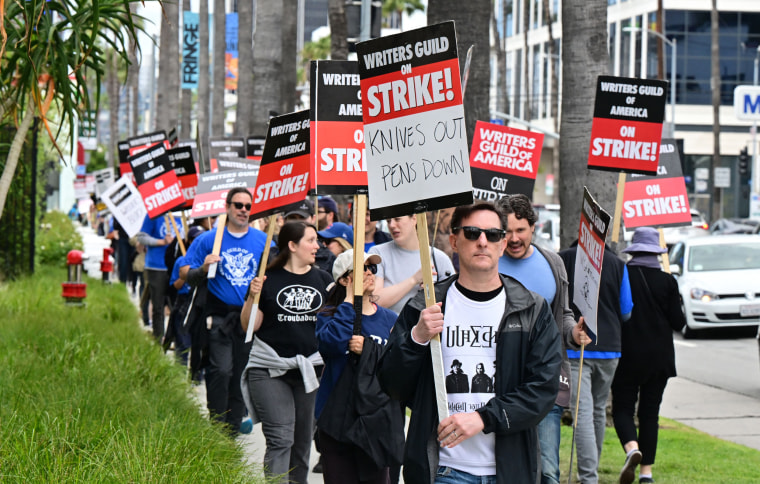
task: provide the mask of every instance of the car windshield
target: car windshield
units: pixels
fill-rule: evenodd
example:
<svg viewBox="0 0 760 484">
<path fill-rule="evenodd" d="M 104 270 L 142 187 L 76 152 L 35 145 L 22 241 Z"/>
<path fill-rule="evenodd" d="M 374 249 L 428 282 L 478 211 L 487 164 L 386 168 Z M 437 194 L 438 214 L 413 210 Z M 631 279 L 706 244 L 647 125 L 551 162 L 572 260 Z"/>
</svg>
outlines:
<svg viewBox="0 0 760 484">
<path fill-rule="evenodd" d="M 756 269 L 760 268 L 760 242 L 744 242 L 730 245 L 722 244 L 692 246 L 690 250 L 688 266 L 689 270 L 695 272 L 752 269 Z"/>
</svg>

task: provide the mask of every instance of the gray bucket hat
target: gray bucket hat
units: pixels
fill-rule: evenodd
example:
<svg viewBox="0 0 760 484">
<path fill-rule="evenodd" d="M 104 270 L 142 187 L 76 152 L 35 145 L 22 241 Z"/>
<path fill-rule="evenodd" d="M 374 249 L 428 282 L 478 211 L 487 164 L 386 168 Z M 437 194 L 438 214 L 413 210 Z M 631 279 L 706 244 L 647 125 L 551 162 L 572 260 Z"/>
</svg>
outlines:
<svg viewBox="0 0 760 484">
<path fill-rule="evenodd" d="M 659 232 L 655 229 L 651 227 L 640 227 L 635 230 L 632 239 L 632 244 L 621 251 L 627 253 L 640 252 L 660 254 L 667 252 L 667 249 L 663 248 L 659 245 Z"/>
</svg>

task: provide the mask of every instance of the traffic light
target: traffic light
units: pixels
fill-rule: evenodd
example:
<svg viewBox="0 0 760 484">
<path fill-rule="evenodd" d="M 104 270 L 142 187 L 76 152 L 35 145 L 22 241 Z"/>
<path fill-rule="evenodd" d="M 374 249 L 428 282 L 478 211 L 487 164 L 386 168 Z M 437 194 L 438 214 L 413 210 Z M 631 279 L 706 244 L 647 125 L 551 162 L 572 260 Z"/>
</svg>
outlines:
<svg viewBox="0 0 760 484">
<path fill-rule="evenodd" d="M 744 176 L 748 174 L 749 170 L 750 156 L 748 155 L 748 151 L 746 147 L 740 151 L 738 161 L 739 159 L 738 167 L 738 171 L 740 176 Z"/>
</svg>

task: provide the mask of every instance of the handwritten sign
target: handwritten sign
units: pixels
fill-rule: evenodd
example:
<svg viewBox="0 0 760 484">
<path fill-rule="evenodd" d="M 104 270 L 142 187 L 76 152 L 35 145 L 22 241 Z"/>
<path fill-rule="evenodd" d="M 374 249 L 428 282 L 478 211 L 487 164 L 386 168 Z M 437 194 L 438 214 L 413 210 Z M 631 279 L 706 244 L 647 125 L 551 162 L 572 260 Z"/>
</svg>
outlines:
<svg viewBox="0 0 760 484">
<path fill-rule="evenodd" d="M 543 133 L 531 132 L 489 123 L 477 120 L 470 158 L 474 198 L 483 200 L 494 201 L 510 194 L 523 194 L 532 200 L 533 190 L 540 160 L 544 137 Z"/>
<path fill-rule="evenodd" d="M 472 203 L 472 186 L 454 26 L 452 21 L 359 43 L 356 47 L 359 67 L 369 194 L 369 207 L 373 220 Z"/>
<path fill-rule="evenodd" d="M 593 198 L 585 186 L 584 190 L 575 265 L 573 302 L 584 317 L 588 335 L 596 345 L 598 332 L 597 317 L 598 298 L 604 252 L 605 240 L 611 217 L 601 207 Z"/>
<path fill-rule="evenodd" d="M 670 227 L 691 225 L 691 216 L 686 187 L 681 168 L 676 141 L 671 139 L 663 139 L 660 148 L 660 163 L 657 176 L 631 175 L 631 179 L 625 183 L 622 215 L 627 229 L 643 226 L 651 226 Z"/>
<path fill-rule="evenodd" d="M 311 148 L 312 170 L 316 184 L 316 192 L 320 194 L 354 194 L 367 190 L 367 171 L 364 144 L 364 133 L 362 121 L 362 109 L 358 63 L 353 61 L 320 61 L 311 61 L 311 124 Z"/>
<path fill-rule="evenodd" d="M 607 76 L 598 76 L 594 115 L 591 133 L 591 145 L 587 168 L 605 170 L 656 175 L 657 171 L 667 91 L 667 81 Z"/>
<path fill-rule="evenodd" d="M 101 199 L 116 219 L 130 237 L 134 236 L 140 231 L 147 212 L 140 194 L 132 182 L 130 176 L 124 175 L 101 194 Z"/>
<path fill-rule="evenodd" d="M 275 117 L 270 120 L 269 127 L 253 198 L 252 217 L 261 217 L 270 215 L 287 205 L 305 199 L 309 188 L 310 172 L 310 122 L 308 109 Z"/>
</svg>

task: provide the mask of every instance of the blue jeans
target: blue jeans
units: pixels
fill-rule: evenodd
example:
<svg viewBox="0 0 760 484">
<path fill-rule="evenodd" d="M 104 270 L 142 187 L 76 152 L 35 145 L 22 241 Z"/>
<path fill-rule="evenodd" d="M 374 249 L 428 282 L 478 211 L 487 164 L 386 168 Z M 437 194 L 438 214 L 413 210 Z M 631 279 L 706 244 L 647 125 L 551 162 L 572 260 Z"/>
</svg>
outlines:
<svg viewBox="0 0 760 484">
<path fill-rule="evenodd" d="M 541 484 L 559 484 L 560 477 L 559 458 L 561 416 L 563 412 L 564 408 L 555 404 L 551 410 L 537 426 L 538 435 L 541 453 Z"/>
<path fill-rule="evenodd" d="M 476 476 L 463 471 L 460 471 L 450 467 L 440 466 L 436 474 L 435 483 L 438 484 L 496 484 L 496 476 Z"/>
</svg>

